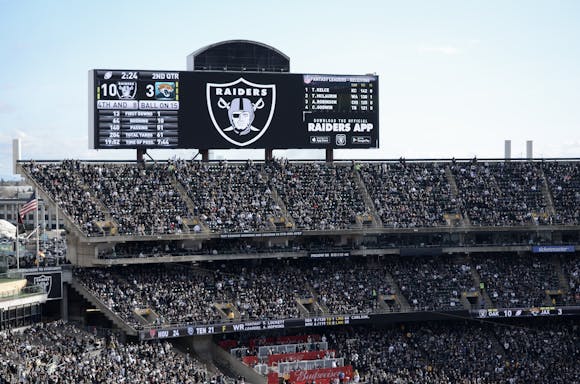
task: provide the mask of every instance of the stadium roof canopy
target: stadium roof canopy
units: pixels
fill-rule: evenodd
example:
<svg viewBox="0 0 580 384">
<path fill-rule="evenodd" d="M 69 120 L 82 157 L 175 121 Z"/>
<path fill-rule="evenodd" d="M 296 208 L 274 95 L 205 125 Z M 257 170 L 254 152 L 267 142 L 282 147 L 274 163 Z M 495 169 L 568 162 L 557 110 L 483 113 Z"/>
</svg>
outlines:
<svg viewBox="0 0 580 384">
<path fill-rule="evenodd" d="M 187 56 L 187 69 L 198 71 L 246 71 L 269 72 L 289 72 L 290 68 L 290 58 L 276 48 L 260 42 L 248 40 L 228 40 L 204 46 L 191 54 Z"/>
</svg>

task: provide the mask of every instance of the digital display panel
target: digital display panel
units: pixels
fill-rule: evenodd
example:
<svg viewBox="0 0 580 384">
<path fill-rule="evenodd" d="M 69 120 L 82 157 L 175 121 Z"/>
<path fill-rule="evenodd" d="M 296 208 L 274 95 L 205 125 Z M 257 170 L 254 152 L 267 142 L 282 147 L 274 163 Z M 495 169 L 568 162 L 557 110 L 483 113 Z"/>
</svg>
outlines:
<svg viewBox="0 0 580 384">
<path fill-rule="evenodd" d="M 188 148 L 211 149 L 252 148 L 377 148 L 379 144 L 378 97 L 378 77 L 374 75 L 334 75 L 240 72 L 194 72 L 119 70 L 90 70 L 89 75 L 89 147 L 95 149 L 118 148 Z"/>
</svg>

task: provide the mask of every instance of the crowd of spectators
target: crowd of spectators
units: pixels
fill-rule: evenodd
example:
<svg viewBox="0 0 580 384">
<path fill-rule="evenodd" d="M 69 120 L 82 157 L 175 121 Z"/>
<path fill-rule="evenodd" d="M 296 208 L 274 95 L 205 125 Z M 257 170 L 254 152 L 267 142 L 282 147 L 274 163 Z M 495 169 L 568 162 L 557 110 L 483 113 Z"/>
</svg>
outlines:
<svg viewBox="0 0 580 384">
<path fill-rule="evenodd" d="M 447 226 L 446 214 L 453 215 L 460 213 L 446 176 L 445 163 L 414 163 L 401 161 L 397 163 L 359 163 L 359 172 L 374 203 L 374 207 L 381 218 L 383 226 L 397 228 Z"/>
<path fill-rule="evenodd" d="M 352 165 L 309 162 L 292 163 L 284 160 L 278 160 L 266 164 L 265 169 L 270 184 L 278 193 L 294 223 L 295 227 L 304 230 L 332 230 L 349 229 L 356 225 L 357 217 L 370 213 L 370 209 L 365 205 L 361 191 L 354 178 Z"/>
<path fill-rule="evenodd" d="M 84 174 L 85 183 L 105 205 L 118 225 L 117 230 L 119 234 L 144 235 L 179 233 L 183 231 L 183 218 L 190 216 L 186 203 L 176 189 L 168 169 L 171 165 L 166 163 L 155 164 L 137 166 L 130 164 L 103 164 L 87 165 Z"/>
<path fill-rule="evenodd" d="M 334 260 L 313 263 L 311 268 L 304 268 L 304 275 L 316 292 L 318 302 L 325 306 L 329 312 L 335 314 L 364 313 L 371 313 L 386 310 L 399 310 L 400 306 L 397 302 L 391 306 L 386 302 L 380 300 L 385 295 L 391 295 L 395 293 L 388 281 L 386 267 L 379 264 L 368 264 L 345 259 L 338 262 Z"/>
<path fill-rule="evenodd" d="M 135 309 L 152 309 L 157 316 L 156 324 L 201 323 L 227 321 L 229 313 L 218 310 L 220 306 L 235 305 L 238 320 L 257 320 L 277 318 L 295 318 L 300 317 L 297 299 L 312 299 L 312 294 L 308 289 L 303 276 L 304 271 L 289 265 L 282 266 L 283 261 L 263 262 L 261 267 L 257 268 L 245 264 L 232 262 L 209 269 L 178 265 L 165 265 L 160 268 L 138 265 L 124 268 L 92 269 L 78 269 L 75 273 L 78 280 L 102 302 L 134 328 L 144 325 L 135 314 Z"/>
<path fill-rule="evenodd" d="M 103 232 L 95 222 L 105 220 L 105 215 L 102 207 L 95 196 L 95 191 L 89 189 L 85 183 L 83 176 L 83 171 L 88 165 L 77 160 L 63 160 L 65 161 L 54 163 L 38 163 L 33 161 L 28 163 L 22 163 L 23 168 L 28 171 L 30 175 L 40 186 L 71 218 L 79 227 L 83 231 L 89 235 L 97 235 Z"/>
<path fill-rule="evenodd" d="M 83 330 L 69 323 L 60 321 L 46 324 L 40 323 L 20 332 L 0 332 L 0 381 L 8 383 L 72 383 L 76 384 L 109 383 L 113 384 L 124 383 L 142 383 L 177 384 L 212 383 L 221 384 L 226 382 L 225 377 L 220 374 L 211 373 L 206 367 L 188 355 L 175 350 L 166 342 L 142 343 L 121 343 L 114 335 L 103 338 Z"/>
<path fill-rule="evenodd" d="M 273 225 L 271 219 L 281 217 L 281 208 L 275 200 L 268 184 L 268 180 L 264 177 L 260 166 L 249 161 L 242 164 L 223 162 L 210 164 L 199 162 L 173 161 L 170 166 L 175 173 L 176 177 L 183 185 L 194 206 L 193 215 L 199 218 L 202 223 L 212 231 L 223 232 L 249 232 L 273 230 Z"/>
<path fill-rule="evenodd" d="M 506 226 L 560 224 L 578 224 L 580 220 L 580 162 L 455 162 L 369 162 L 347 163 L 297 162 L 278 160 L 262 163 L 245 162 L 241 163 L 211 163 L 177 160 L 160 163 L 97 163 L 66 160 L 60 162 L 26 162 L 23 167 L 48 195 L 52 197 L 87 235 L 101 235 L 105 232 L 99 223 L 111 219 L 119 234 L 143 235 L 177 233 L 187 230 L 227 233 L 271 231 L 292 228 L 304 230 L 341 230 L 359 227 L 363 219 L 377 215 L 386 227 L 400 228 L 446 226 L 468 221 L 475 226 Z M 548 192 L 553 196 L 553 210 L 549 205 Z M 366 190 L 370 199 L 365 203 Z"/>
<path fill-rule="evenodd" d="M 390 383 L 407 384 L 432 384 L 463 383 L 476 384 L 507 383 L 511 384 L 528 383 L 552 383 L 557 384 L 578 383 L 578 362 L 580 355 L 578 325 L 572 322 L 550 322 L 549 324 L 527 323 L 508 324 L 494 323 L 481 324 L 467 323 L 450 323 L 403 325 L 386 328 L 343 328 L 328 334 L 329 348 L 336 349 L 338 355 L 346 358 L 345 364 L 351 364 L 362 382 L 374 384 Z"/>
<path fill-rule="evenodd" d="M 577 162 L 544 162 L 542 164 L 546 180 L 551 191 L 556 214 L 554 223 L 580 225 L 580 168 Z"/>
<path fill-rule="evenodd" d="M 541 306 L 550 304 L 546 290 L 556 291 L 560 289 L 558 274 L 553 263 L 544 256 L 527 255 L 519 256 L 511 254 L 492 256 L 487 255 L 475 256 L 473 261 L 487 292 L 493 303 L 500 308 L 523 308 Z"/>
<path fill-rule="evenodd" d="M 580 305 L 580 258 L 573 255 L 567 255 L 561 257 L 561 264 L 564 274 L 565 278 L 567 279 L 568 285 L 565 289 L 565 293 L 562 299 L 566 305 Z"/>
<path fill-rule="evenodd" d="M 165 266 L 153 269 L 148 266 L 138 265 L 119 269 L 76 269 L 75 274 L 77 279 L 104 304 L 135 329 L 147 324 L 136 315 L 136 310 L 153 310 L 157 317 L 153 319 L 155 324 L 176 323 L 201 323 L 216 322 L 222 319 L 214 304 L 225 300 L 217 288 L 216 273 L 184 266 Z"/>
<path fill-rule="evenodd" d="M 155 324 L 212 323 L 234 320 L 238 321 L 293 318 L 322 314 L 364 314 L 406 310 L 419 311 L 462 310 L 482 307 L 505 308 L 528 308 L 552 304 L 550 294 L 556 295 L 558 300 L 568 290 L 561 285 L 562 276 L 570 276 L 570 288 L 567 303 L 573 303 L 578 287 L 578 263 L 576 255 L 558 272 L 556 263 L 534 255 L 475 256 L 471 258 L 433 257 L 405 257 L 365 258 L 349 257 L 326 259 L 310 258 L 207 262 L 195 266 L 174 264 L 84 269 L 77 269 L 75 278 L 113 311 L 134 327 L 148 325 L 135 315 L 135 310 L 151 309 L 157 316 Z M 480 298 L 479 302 L 469 302 L 464 294 Z M 475 284 L 478 277 L 482 285 Z"/>
<path fill-rule="evenodd" d="M 456 163 L 451 166 L 458 190 L 458 200 L 461 208 L 467 215 L 472 225 L 493 226 L 512 226 L 550 223 L 550 216 L 546 208 L 547 204 L 543 194 L 543 180 L 540 168 L 537 163 L 529 162 L 473 162 L 471 163 Z"/>
<path fill-rule="evenodd" d="M 462 293 L 475 290 L 470 263 L 458 262 L 442 256 L 437 258 L 409 257 L 396 259 L 389 265 L 392 275 L 399 287 L 402 295 L 406 297 L 411 310 L 456 310 L 464 308 L 461 302 Z"/>
</svg>

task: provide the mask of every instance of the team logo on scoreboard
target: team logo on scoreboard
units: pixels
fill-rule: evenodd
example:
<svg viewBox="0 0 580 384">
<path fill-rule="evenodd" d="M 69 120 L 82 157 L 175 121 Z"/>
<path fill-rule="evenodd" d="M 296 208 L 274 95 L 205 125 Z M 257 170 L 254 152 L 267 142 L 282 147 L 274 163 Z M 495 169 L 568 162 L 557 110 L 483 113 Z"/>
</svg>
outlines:
<svg viewBox="0 0 580 384">
<path fill-rule="evenodd" d="M 241 78 L 233 82 L 220 84 L 216 83 L 207 83 L 207 107 L 214 126 L 222 137 L 231 143 L 241 147 L 254 143 L 266 132 L 270 125 L 274 113 L 276 100 L 276 86 L 272 84 L 266 85 L 253 83 Z"/>
<path fill-rule="evenodd" d="M 42 276 L 35 276 L 33 280 L 33 284 L 42 287 L 45 293 L 49 294 L 51 289 L 52 283 L 52 276 L 40 275 Z"/>
<path fill-rule="evenodd" d="M 156 100 L 175 100 L 176 98 L 175 82 L 155 82 L 155 96 Z"/>
<path fill-rule="evenodd" d="M 119 99 L 134 99 L 136 94 L 137 87 L 137 83 L 136 82 L 128 81 L 118 81 L 117 83 L 118 95 Z"/>
</svg>

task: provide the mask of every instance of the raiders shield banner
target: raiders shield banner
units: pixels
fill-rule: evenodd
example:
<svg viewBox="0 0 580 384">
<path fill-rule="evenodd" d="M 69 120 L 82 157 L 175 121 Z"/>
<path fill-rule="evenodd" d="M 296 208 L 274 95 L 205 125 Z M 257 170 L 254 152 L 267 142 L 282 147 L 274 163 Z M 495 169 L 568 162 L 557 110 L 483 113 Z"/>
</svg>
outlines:
<svg viewBox="0 0 580 384">
<path fill-rule="evenodd" d="M 47 294 L 47 300 L 62 299 L 62 286 L 61 271 L 37 271 L 35 272 L 26 272 L 24 275 L 28 282 L 28 285 L 33 285 L 42 287 Z"/>
<path fill-rule="evenodd" d="M 261 138 L 269 127 L 275 110 L 276 98 L 276 86 L 272 84 L 257 84 L 240 77 L 237 81 L 226 83 L 207 83 L 206 90 L 207 108 L 215 128 L 224 139 L 237 146 L 242 147 L 252 144 Z"/>
</svg>

